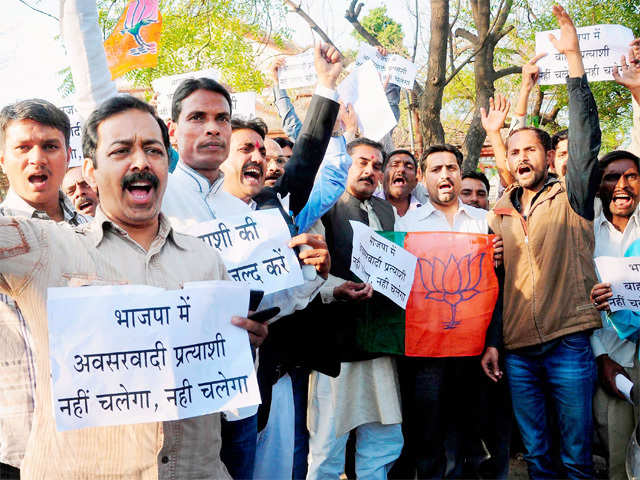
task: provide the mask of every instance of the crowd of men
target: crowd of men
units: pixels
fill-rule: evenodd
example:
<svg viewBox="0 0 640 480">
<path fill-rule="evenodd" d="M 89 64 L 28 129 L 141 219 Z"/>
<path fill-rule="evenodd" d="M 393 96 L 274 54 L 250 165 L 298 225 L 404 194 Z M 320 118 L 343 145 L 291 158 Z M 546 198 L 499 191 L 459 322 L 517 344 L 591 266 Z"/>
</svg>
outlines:
<svg viewBox="0 0 640 480">
<path fill-rule="evenodd" d="M 523 67 L 521 91 L 506 140 L 501 135 L 511 104 L 498 93 L 481 120 L 494 150 L 503 191 L 490 210 L 488 178 L 480 172 L 462 172 L 463 154 L 450 144 L 429 145 L 421 155 L 360 136 L 354 107 L 337 103 L 336 85 L 344 64 L 335 48 L 317 44 L 314 55 L 318 84 L 303 122 L 299 119 L 286 91 L 277 88 L 277 63 L 274 67 L 274 97 L 287 137 L 270 138 L 264 121 L 234 118 L 230 94 L 221 84 L 208 78 L 186 79 L 173 95 L 171 119 L 160 119 L 152 106 L 132 96 L 118 94 L 108 74 L 94 5 L 78 0 L 64 0 L 62 22 L 81 110 L 85 117 L 82 166 L 68 169 L 70 125 L 66 114 L 46 100 L 31 99 L 6 106 L 0 111 L 0 163 L 11 185 L 0 209 L 0 477 L 32 479 L 251 479 L 338 479 L 343 473 L 358 478 L 508 478 L 514 414 L 531 478 L 594 478 L 594 440 L 607 458 L 610 478 L 626 478 L 626 448 L 637 421 L 635 410 L 616 383 L 616 374 L 640 382 L 637 336 L 620 337 L 609 321 L 610 285 L 597 281 L 594 256 L 623 256 L 640 236 L 640 38 L 613 76 L 633 94 L 634 114 L 631 148 L 600 155 L 601 137 L 598 110 L 584 70 L 575 26 L 561 6 L 553 9 L 561 34 L 551 42 L 568 60 L 569 129 L 554 135 L 526 124 L 526 101 L 538 77 L 537 56 Z M 301 263 L 315 270 L 301 285 L 265 296 L 258 309 L 280 308 L 269 327 L 251 318 L 234 317 L 231 323 L 247 331 L 254 348 L 262 405 L 171 422 L 98 427 L 62 432 L 56 430 L 51 390 L 46 298 L 49 287 L 138 283 L 173 289 L 188 281 L 230 279 L 219 254 L 200 240 L 180 232 L 196 223 L 261 209 L 277 209 L 284 219 Z M 481 357 L 399 357 L 360 351 L 353 341 L 354 319 L 381 295 L 351 272 L 352 220 L 381 231 L 495 233 L 493 260 L 500 289 Z M 385 85 L 390 103 L 399 98 L 397 86 Z"/>
</svg>

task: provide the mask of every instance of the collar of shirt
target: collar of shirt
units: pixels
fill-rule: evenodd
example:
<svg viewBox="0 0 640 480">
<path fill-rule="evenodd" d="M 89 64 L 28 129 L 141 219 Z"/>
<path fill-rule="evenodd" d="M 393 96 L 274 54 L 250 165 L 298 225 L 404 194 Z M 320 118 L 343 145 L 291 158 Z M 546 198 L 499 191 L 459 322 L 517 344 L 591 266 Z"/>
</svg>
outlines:
<svg viewBox="0 0 640 480">
<path fill-rule="evenodd" d="M 179 160 L 176 169 L 171 175 L 171 180 L 181 180 L 185 185 L 190 185 L 193 190 L 202 194 L 214 194 L 218 192 L 222 186 L 224 181 L 224 173 L 220 171 L 217 179 L 211 184 L 210 184 L 208 179 L 187 165 L 181 160 Z"/>
<path fill-rule="evenodd" d="M 433 204 L 430 200 L 421 207 L 420 213 L 416 218 L 418 220 L 423 220 L 434 214 L 436 215 L 445 216 L 442 212 L 433 205 Z M 466 215 L 471 218 L 475 218 L 470 210 L 469 206 L 465 204 L 458 198 L 458 211 L 456 212 L 456 216 L 462 213 Z"/>
<path fill-rule="evenodd" d="M 92 237 L 94 246 L 97 248 L 105 236 L 105 232 L 112 231 L 121 237 L 126 238 L 130 238 L 127 232 L 121 227 L 108 218 L 99 204 L 93 221 L 84 227 L 86 233 Z M 172 227 L 168 218 L 161 213 L 159 215 L 159 229 L 153 243 L 156 243 L 159 238 L 161 246 L 165 244 L 167 239 L 171 239 L 176 246 L 185 251 L 188 247 L 181 237 Z"/>
<path fill-rule="evenodd" d="M 522 213 L 522 208 L 521 199 L 523 191 L 523 187 L 518 185 L 512 190 L 511 195 L 511 200 L 514 207 L 518 212 Z M 537 199 L 543 192 L 556 183 L 560 181 L 556 176 L 549 175 L 542 189 L 538 191 L 531 201 L 532 205 Z"/>
<path fill-rule="evenodd" d="M 640 237 L 640 204 L 631 216 L 623 232 L 618 231 L 612 223 L 608 221 L 602 209 L 594 222 L 595 245 L 594 256 L 623 256 L 626 250 L 634 240 Z"/>
<path fill-rule="evenodd" d="M 29 204 L 9 187 L 6 198 L 0 205 L 4 209 L 9 210 L 12 215 L 20 215 L 28 217 L 48 220 L 51 218 L 43 211 L 37 210 Z M 64 221 L 73 225 L 77 225 L 85 223 L 89 221 L 85 216 L 76 212 L 70 200 L 59 190 L 59 203 L 63 213 Z"/>
</svg>

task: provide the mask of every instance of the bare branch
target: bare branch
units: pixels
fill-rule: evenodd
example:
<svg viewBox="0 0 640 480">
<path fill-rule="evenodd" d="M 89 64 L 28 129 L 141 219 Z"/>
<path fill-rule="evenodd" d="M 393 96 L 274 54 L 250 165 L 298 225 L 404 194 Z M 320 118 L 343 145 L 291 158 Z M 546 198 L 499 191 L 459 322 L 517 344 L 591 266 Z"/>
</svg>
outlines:
<svg viewBox="0 0 640 480">
<path fill-rule="evenodd" d="M 37 12 L 47 16 L 59 22 L 59 18 L 49 13 L 39 9 L 31 5 L 30 4 L 23 0 L 17 0 L 21 3 L 31 9 Z"/>
<path fill-rule="evenodd" d="M 285 4 L 291 8 L 293 12 L 294 12 L 301 16 L 313 31 L 315 31 L 324 41 L 332 46 L 339 52 L 340 52 L 336 46 L 331 40 L 328 36 L 318 25 L 305 11 L 301 9 L 300 5 L 296 5 L 292 0 L 285 0 Z"/>
<path fill-rule="evenodd" d="M 420 25 L 419 19 L 418 0 L 415 0 L 415 11 L 416 25 L 414 42 L 413 49 L 412 59 L 412 63 L 415 63 L 415 59 L 417 51 L 418 42 L 419 28 L 419 23 Z"/>
<path fill-rule="evenodd" d="M 508 67 L 500 70 L 494 73 L 493 77 L 494 81 L 509 75 L 522 72 L 522 67 L 520 66 L 511 66 L 513 67 Z"/>
<path fill-rule="evenodd" d="M 478 37 L 474 34 L 467 30 L 463 28 L 457 28 L 454 36 L 458 37 L 463 38 L 471 43 L 475 45 L 478 41 Z"/>
<path fill-rule="evenodd" d="M 345 18 L 352 24 L 354 28 L 370 45 L 375 46 L 382 46 L 378 39 L 365 29 L 358 20 L 358 17 L 361 11 L 364 4 L 360 2 L 358 5 L 358 0 L 352 0 L 349 7 L 345 13 Z"/>
</svg>

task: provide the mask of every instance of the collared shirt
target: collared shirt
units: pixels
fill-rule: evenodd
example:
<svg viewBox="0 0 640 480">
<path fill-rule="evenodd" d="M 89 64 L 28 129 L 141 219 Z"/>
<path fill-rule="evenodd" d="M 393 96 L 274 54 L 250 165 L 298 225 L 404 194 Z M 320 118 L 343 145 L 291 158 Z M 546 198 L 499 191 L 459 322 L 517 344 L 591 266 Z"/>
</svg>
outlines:
<svg viewBox="0 0 640 480">
<path fill-rule="evenodd" d="M 37 387 L 32 429 L 22 467 L 22 476 L 29 479 L 56 478 L 69 480 L 90 478 L 145 479 L 230 478 L 219 457 L 220 441 L 220 415 L 212 414 L 179 421 L 91 428 L 62 432 L 56 431 L 52 401 L 46 301 L 48 287 L 65 287 L 72 281 L 94 281 L 113 284 L 143 284 L 171 289 L 179 288 L 186 281 L 227 279 L 226 270 L 218 254 L 199 239 L 175 233 L 161 213 L 158 233 L 147 252 L 122 229 L 107 219 L 99 206 L 94 221 L 74 228 L 65 224 L 0 216 L 0 291 L 16 299 L 31 330 L 36 362 Z"/>
<path fill-rule="evenodd" d="M 467 205 L 458 199 L 458 210 L 454 216 L 453 226 L 450 225 L 444 213 L 433 206 L 432 202 L 429 201 L 421 207 L 409 212 L 397 220 L 395 227 L 396 231 L 414 232 L 427 231 L 444 231 L 486 234 L 488 231 L 487 214 L 486 210 Z"/>
<path fill-rule="evenodd" d="M 595 244 L 594 257 L 605 256 L 622 257 L 632 243 L 640 237 L 640 208 L 639 206 L 631 216 L 623 232 L 618 231 L 606 218 L 601 209 L 599 214 L 594 223 Z M 596 357 L 605 354 L 622 366 L 633 367 L 636 345 L 632 341 L 620 339 L 607 317 L 606 313 L 602 312 L 603 328 L 594 331 L 591 337 L 592 348 Z"/>
<path fill-rule="evenodd" d="M 213 202 L 217 194 L 221 191 L 224 181 L 224 174 L 221 170 L 217 179 L 212 183 L 205 177 L 187 165 L 180 159 L 175 170 L 170 175 L 163 201 L 162 210 L 167 217 L 180 219 L 187 217 L 200 218 L 208 220 L 217 218 Z"/>
<path fill-rule="evenodd" d="M 0 377 L 0 448 L 0 461 L 18 467 L 22 460 L 31 428 L 36 384 L 35 369 L 31 336 L 26 323 L 14 299 L 2 293 L 0 297 Z M 0 205 L 0 215 L 9 216 L 19 216 L 46 220 L 50 219 L 46 213 L 35 209 L 10 188 L 5 199 Z M 64 221 L 72 225 L 87 223 L 89 219 L 77 213 L 70 201 L 63 193 L 59 191 L 59 203 L 64 216 Z"/>
</svg>

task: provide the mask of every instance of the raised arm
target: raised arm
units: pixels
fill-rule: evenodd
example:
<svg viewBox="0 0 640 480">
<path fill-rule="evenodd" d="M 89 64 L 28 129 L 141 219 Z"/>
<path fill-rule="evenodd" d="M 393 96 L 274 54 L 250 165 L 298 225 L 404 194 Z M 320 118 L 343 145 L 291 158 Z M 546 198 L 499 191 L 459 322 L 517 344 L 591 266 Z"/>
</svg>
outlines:
<svg viewBox="0 0 640 480">
<path fill-rule="evenodd" d="M 631 134 L 631 144 L 630 151 L 636 155 L 640 155 L 640 38 L 636 38 L 631 44 L 631 48 L 628 55 L 628 64 L 625 56 L 621 56 L 621 66 L 619 71 L 617 66 L 614 68 L 613 75 L 616 82 L 628 88 L 632 95 L 633 117 L 633 124 Z"/>
<path fill-rule="evenodd" d="M 550 34 L 550 39 L 558 51 L 567 57 L 569 76 L 567 83 L 569 98 L 569 158 L 567 163 L 566 186 L 570 204 L 574 211 L 587 220 L 594 220 L 594 201 L 599 185 L 598 156 L 601 144 L 601 133 L 597 108 L 585 74 L 576 29 L 571 19 L 564 9 L 558 5 L 554 5 L 553 12 L 560 26 L 560 39 Z"/>
<path fill-rule="evenodd" d="M 506 146 L 502 138 L 500 131 L 504 125 L 505 119 L 509 111 L 510 103 L 503 95 L 497 93 L 494 98 L 490 98 L 490 102 L 489 113 L 481 106 L 481 122 L 494 151 L 494 155 L 500 179 L 503 186 L 507 186 L 515 182 L 515 179 L 508 169 Z"/>
<path fill-rule="evenodd" d="M 342 69 L 342 60 L 340 54 L 332 47 L 316 45 L 315 54 L 315 64 L 318 75 L 319 84 L 313 97 L 299 137 L 295 143 L 292 156 L 286 165 L 284 174 L 278 180 L 273 189 L 283 197 L 290 193 L 290 209 L 295 215 L 303 208 L 307 201 L 313 185 L 314 179 L 324 156 L 338 114 L 339 106 L 337 102 L 336 81 Z"/>
<path fill-rule="evenodd" d="M 96 2 L 81 0 L 60 0 L 60 17 L 61 29 L 67 53 L 76 90 L 75 97 L 75 105 L 83 119 L 87 119 L 96 107 L 106 100 L 118 94 L 115 84 L 111 79 L 99 26 Z"/>
<path fill-rule="evenodd" d="M 293 105 L 286 91 L 279 87 L 278 73 L 279 68 L 284 64 L 284 58 L 280 57 L 272 65 L 271 70 L 273 81 L 274 102 L 279 116 L 281 118 L 283 130 L 290 139 L 295 142 L 299 135 L 302 127 L 302 123 L 296 113 Z"/>
</svg>

